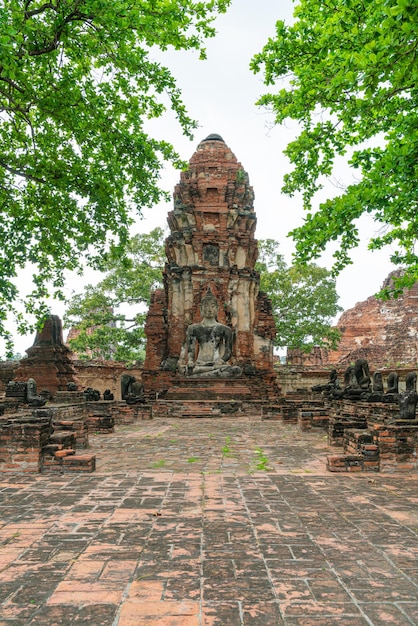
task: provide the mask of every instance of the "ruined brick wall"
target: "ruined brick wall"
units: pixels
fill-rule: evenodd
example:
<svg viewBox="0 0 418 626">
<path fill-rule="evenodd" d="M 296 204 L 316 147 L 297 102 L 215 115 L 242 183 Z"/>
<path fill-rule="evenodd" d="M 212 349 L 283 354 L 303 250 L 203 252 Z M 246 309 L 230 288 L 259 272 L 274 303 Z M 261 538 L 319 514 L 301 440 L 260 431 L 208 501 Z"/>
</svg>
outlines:
<svg viewBox="0 0 418 626">
<path fill-rule="evenodd" d="M 82 390 L 89 387 L 99 390 L 102 395 L 105 390 L 108 389 L 114 394 L 115 400 L 121 400 L 121 386 L 120 381 L 122 374 L 128 373 L 133 376 L 139 381 L 141 380 L 142 371 L 141 367 L 127 368 L 125 364 L 112 361 L 73 361 L 79 386 Z"/>
<path fill-rule="evenodd" d="M 15 361 L 7 360 L 9 361 L 0 362 L 0 394 L 3 394 L 5 392 L 8 382 L 14 380 L 15 373 L 19 365 L 19 361 Z"/>
<path fill-rule="evenodd" d="M 47 319 L 42 330 L 37 333 L 33 346 L 27 350 L 27 356 L 19 362 L 6 362 L 0 365 L 0 392 L 4 392 L 9 380 L 26 381 L 31 377 L 35 380 L 38 393 L 45 388 L 53 394 L 66 391 L 68 382 L 74 382 L 80 391 L 89 387 L 99 390 L 101 394 L 108 388 L 113 394 L 116 400 L 121 398 L 120 377 L 127 372 L 141 381 L 142 367 L 129 368 L 124 364 L 111 361 L 76 361 L 72 352 L 63 342 L 62 324 L 60 318 L 55 315 L 50 315 Z"/>
<path fill-rule="evenodd" d="M 114 394 L 115 400 L 121 399 L 121 388 L 120 381 L 122 374 L 129 373 L 140 382 L 142 375 L 142 366 L 128 367 L 125 364 L 112 361 L 78 361 L 71 361 L 74 369 L 74 377 L 77 382 L 78 387 L 81 391 L 89 387 L 99 390 L 102 395 L 107 388 Z M 7 361 L 0 364 L 0 395 L 5 393 L 6 387 L 8 382 L 14 380 L 19 367 L 19 361 Z M 46 389 L 50 384 L 49 379 L 41 378 L 37 377 L 37 372 L 32 370 L 30 374 L 37 384 L 38 392 L 42 389 L 38 380 L 43 381 Z"/>
<path fill-rule="evenodd" d="M 380 300 L 373 296 L 349 309 L 342 314 L 337 324 L 342 336 L 338 349 L 333 351 L 326 351 L 318 348 L 312 353 L 307 355 L 295 350 L 288 352 L 287 364 L 296 365 L 321 365 L 325 367 L 334 365 L 344 367 L 360 358 L 366 359 L 373 369 L 389 368 L 396 369 L 402 366 L 416 366 L 418 362 L 418 283 L 413 288 L 406 290 L 399 298 L 386 301 Z M 384 286 L 398 272 L 392 272 L 384 282 Z"/>
<path fill-rule="evenodd" d="M 158 371 L 162 362 L 168 358 L 167 345 L 166 310 L 167 309 L 166 296 L 164 289 L 159 289 L 151 294 L 151 298 L 150 305 L 147 316 L 146 325 L 147 342 L 146 347 L 146 361 L 148 371 Z"/>
<path fill-rule="evenodd" d="M 277 384 L 284 396 L 297 391 L 310 391 L 313 386 L 327 384 L 331 367 L 326 368 L 322 367 L 293 366 L 278 366 L 276 370 L 277 380 Z M 343 373 L 341 372 L 340 381 Z"/>
<path fill-rule="evenodd" d="M 347 364 L 354 361 L 358 358 L 365 358 L 374 368 L 385 367 L 398 367 L 402 365 L 416 365 L 418 361 L 418 283 L 413 288 L 406 290 L 399 298 L 386 301 L 380 300 L 373 296 L 344 312 L 340 318 L 337 325 L 342 334 L 342 338 L 338 350 L 334 351 L 329 351 L 324 362 L 330 364 Z M 391 274 L 385 282 L 391 279 Z"/>
<path fill-rule="evenodd" d="M 50 418 L 42 419 L 30 417 L 16 416 L 15 419 L 3 419 L 0 423 L 0 472 L 10 472 L 19 471 L 29 473 L 37 473 L 41 470 L 42 452 L 43 447 L 47 444 L 52 431 Z"/>
<path fill-rule="evenodd" d="M 287 351 L 286 361 L 287 365 L 292 365 L 297 366 L 301 365 L 314 366 L 320 366 L 328 363 L 328 353 L 322 349 L 318 347 L 314 347 L 310 353 L 305 353 L 300 349 L 294 348 Z"/>
</svg>

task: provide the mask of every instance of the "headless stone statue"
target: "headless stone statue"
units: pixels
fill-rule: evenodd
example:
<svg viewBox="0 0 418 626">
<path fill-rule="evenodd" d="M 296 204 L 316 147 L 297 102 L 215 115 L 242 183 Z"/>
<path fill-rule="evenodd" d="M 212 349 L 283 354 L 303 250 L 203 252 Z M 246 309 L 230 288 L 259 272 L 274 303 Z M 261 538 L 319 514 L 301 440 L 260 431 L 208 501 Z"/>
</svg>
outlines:
<svg viewBox="0 0 418 626">
<path fill-rule="evenodd" d="M 352 366 L 348 366 L 344 373 L 343 383 L 343 387 L 338 386 L 330 390 L 330 394 L 337 399 L 342 399 L 345 395 L 347 390 L 353 388 L 357 388 L 358 384 L 355 375 L 354 370 L 354 366 L 350 365 Z"/>
<path fill-rule="evenodd" d="M 355 366 L 351 365 L 347 367 L 347 368 L 344 374 L 344 387 L 340 395 L 346 397 L 358 396 L 361 394 L 361 390 L 359 387 L 357 378 L 355 374 Z"/>
<path fill-rule="evenodd" d="M 345 373 L 344 380 L 345 386 L 343 392 L 343 397 L 362 400 L 368 397 L 371 387 L 371 382 L 367 360 L 361 359 L 357 359 L 354 365 L 348 367 Z"/>
<path fill-rule="evenodd" d="M 192 324 L 187 328 L 186 337 L 187 363 L 186 375 L 196 377 L 218 377 L 227 378 L 239 376 L 242 371 L 240 367 L 226 364 L 232 356 L 233 331 L 227 326 L 217 322 L 218 302 L 209 289 L 207 293 L 202 299 L 201 306 L 202 321 L 196 324 Z"/>
<path fill-rule="evenodd" d="M 330 377 L 328 383 L 321 385 L 316 385 L 312 387 L 312 391 L 318 392 L 327 391 L 331 391 L 336 389 L 340 389 L 340 384 L 338 378 L 337 370 L 333 368 L 330 372 Z"/>
<path fill-rule="evenodd" d="M 387 388 L 386 393 L 383 394 L 383 401 L 389 403 L 394 403 L 398 401 L 399 387 L 398 389 L 399 379 L 399 375 L 395 372 L 390 372 L 387 378 Z"/>
<path fill-rule="evenodd" d="M 383 402 L 383 395 L 384 391 L 382 373 L 378 371 L 373 374 L 372 394 L 371 392 L 366 400 L 369 402 Z"/>
<path fill-rule="evenodd" d="M 371 388 L 371 381 L 368 363 L 365 359 L 357 359 L 354 366 L 355 371 L 355 375 L 360 389 L 365 392 L 369 392 Z"/>
<path fill-rule="evenodd" d="M 46 400 L 37 394 L 36 383 L 33 378 L 29 378 L 27 384 L 27 402 L 32 406 L 36 407 L 40 407 L 45 406 Z"/>
<path fill-rule="evenodd" d="M 125 400 L 127 404 L 139 404 L 145 402 L 144 390 L 144 386 L 141 382 L 137 381 L 135 377 L 128 374 L 123 374 L 121 377 L 121 396 L 122 400 Z"/>
<path fill-rule="evenodd" d="M 406 391 L 398 395 L 399 409 L 399 420 L 416 421 L 416 412 L 418 401 L 418 395 L 416 392 L 417 374 L 414 372 L 410 372 L 406 377 Z"/>
<path fill-rule="evenodd" d="M 373 393 L 383 393 L 384 390 L 383 383 L 382 373 L 378 371 L 374 373 L 373 378 L 373 388 L 372 386 Z"/>
<path fill-rule="evenodd" d="M 388 374 L 387 383 L 387 389 L 386 393 L 391 394 L 398 394 L 398 384 L 399 378 L 397 373 L 396 372 L 392 372 Z"/>
<path fill-rule="evenodd" d="M 91 402 L 96 401 L 100 401 L 100 392 L 90 387 L 87 387 L 83 392 L 84 397 L 86 401 Z"/>
</svg>

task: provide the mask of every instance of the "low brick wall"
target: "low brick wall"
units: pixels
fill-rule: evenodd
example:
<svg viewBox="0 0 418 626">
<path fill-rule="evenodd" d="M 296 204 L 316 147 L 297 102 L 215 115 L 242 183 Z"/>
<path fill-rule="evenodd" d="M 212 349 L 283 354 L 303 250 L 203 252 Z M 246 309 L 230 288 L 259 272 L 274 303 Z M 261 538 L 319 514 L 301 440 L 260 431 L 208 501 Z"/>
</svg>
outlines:
<svg viewBox="0 0 418 626">
<path fill-rule="evenodd" d="M 377 443 L 379 449 L 380 467 L 380 471 L 388 473 L 400 471 L 416 471 L 418 468 L 418 424 L 409 423 L 399 424 L 385 424 L 376 423 L 371 425 L 371 430 Z"/>
<path fill-rule="evenodd" d="M 141 381 L 142 369 L 139 367 L 127 368 L 125 364 L 111 361 L 87 361 L 75 360 L 73 364 L 76 371 L 77 378 L 83 390 L 90 387 L 99 391 L 102 397 L 105 390 L 108 389 L 113 393 L 115 400 L 121 400 L 121 385 L 120 380 L 122 375 L 128 373 L 133 376 L 139 381 Z"/>
<path fill-rule="evenodd" d="M 156 418 L 165 418 L 169 417 L 182 418 L 232 418 L 236 415 L 248 415 L 250 416 L 259 415 L 261 419 L 263 402 L 250 402 L 234 400 L 229 401 L 225 400 L 164 400 L 160 399 L 152 403 L 152 416 Z"/>
<path fill-rule="evenodd" d="M 152 410 L 150 405 L 146 404 L 135 404 L 129 405 L 123 401 L 115 402 L 117 401 L 111 403 L 111 413 L 114 418 L 116 424 L 131 424 L 139 420 L 148 419 L 152 419 Z"/>
<path fill-rule="evenodd" d="M 397 403 L 369 402 L 344 399 L 340 401 L 334 399 L 328 401 L 330 414 L 328 429 L 328 440 L 330 445 L 343 447 L 344 454 L 328 456 L 327 465 L 328 470 L 333 472 L 354 471 L 379 471 L 384 473 L 407 472 L 416 472 L 418 468 L 418 420 L 400 420 L 399 415 L 399 407 Z"/>
<path fill-rule="evenodd" d="M 42 448 L 47 445 L 52 431 L 51 418 L 38 418 L 24 417 L 17 415 L 8 418 L 0 422 L 0 472 L 13 472 L 15 471 L 37 473 L 41 471 L 42 465 Z"/>
<path fill-rule="evenodd" d="M 85 418 L 80 416 L 80 417 L 71 420 L 60 418 L 53 419 L 53 423 L 54 433 L 65 431 L 74 433 L 77 449 L 86 449 L 89 447 L 88 430 Z"/>
<path fill-rule="evenodd" d="M 33 410 L 31 415 L 20 413 L 4 416 L 0 421 L 0 472 L 16 471 L 36 473 L 46 471 L 56 471 L 63 472 L 68 465 L 73 472 L 77 469 L 81 471 L 91 471 L 95 463 L 94 455 L 76 455 L 76 449 L 85 449 L 89 447 L 84 405 L 78 404 L 74 405 L 51 406 Z M 67 460 L 66 456 L 72 456 L 71 462 Z"/>
</svg>

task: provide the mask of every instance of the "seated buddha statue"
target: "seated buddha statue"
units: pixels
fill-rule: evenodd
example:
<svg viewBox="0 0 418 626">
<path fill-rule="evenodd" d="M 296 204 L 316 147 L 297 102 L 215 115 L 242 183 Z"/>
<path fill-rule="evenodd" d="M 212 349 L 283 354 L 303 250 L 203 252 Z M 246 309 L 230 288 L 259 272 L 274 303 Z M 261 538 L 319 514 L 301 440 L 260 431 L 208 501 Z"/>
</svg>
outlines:
<svg viewBox="0 0 418 626">
<path fill-rule="evenodd" d="M 240 375 L 242 371 L 240 367 L 229 365 L 228 362 L 232 356 L 233 332 L 229 327 L 217 321 L 218 307 L 217 300 L 209 290 L 202 299 L 200 308 L 202 316 L 202 322 L 189 325 L 186 334 L 186 346 L 187 360 L 186 375 L 196 377 L 235 377 Z"/>
</svg>

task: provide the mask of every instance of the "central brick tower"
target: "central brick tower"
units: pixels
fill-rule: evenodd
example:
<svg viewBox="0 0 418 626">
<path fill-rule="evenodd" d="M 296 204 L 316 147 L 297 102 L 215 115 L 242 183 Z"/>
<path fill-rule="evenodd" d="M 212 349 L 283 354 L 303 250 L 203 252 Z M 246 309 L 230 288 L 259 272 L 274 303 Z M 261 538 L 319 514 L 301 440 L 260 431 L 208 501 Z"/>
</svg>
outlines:
<svg viewBox="0 0 418 626">
<path fill-rule="evenodd" d="M 157 393 L 174 398 L 183 397 L 180 390 L 194 385 L 181 372 L 182 356 L 187 327 L 200 321 L 200 302 L 209 288 L 219 303 L 218 321 L 234 330 L 234 346 L 231 364 L 242 367 L 241 381 L 225 381 L 224 386 L 229 387 L 232 395 L 234 384 L 244 395 L 257 399 L 271 399 L 277 392 L 273 367 L 273 342 L 275 335 L 275 327 L 269 299 L 259 291 L 259 273 L 254 270 L 258 252 L 255 236 L 256 218 L 253 206 L 254 196 L 247 174 L 232 152 L 219 135 L 209 135 L 198 147 L 191 159 L 188 170 L 181 173 L 180 181 L 174 191 L 174 208 L 168 215 L 168 223 L 171 231 L 166 241 L 167 262 L 164 271 L 164 288 L 153 293 L 146 323 L 147 349 L 143 375 L 144 388 L 151 398 Z M 219 382 L 212 380 L 207 382 L 205 395 L 210 399 L 212 387 L 214 399 L 219 391 Z"/>
</svg>

